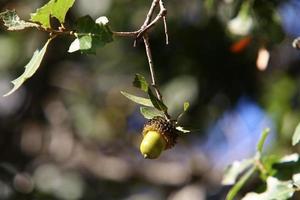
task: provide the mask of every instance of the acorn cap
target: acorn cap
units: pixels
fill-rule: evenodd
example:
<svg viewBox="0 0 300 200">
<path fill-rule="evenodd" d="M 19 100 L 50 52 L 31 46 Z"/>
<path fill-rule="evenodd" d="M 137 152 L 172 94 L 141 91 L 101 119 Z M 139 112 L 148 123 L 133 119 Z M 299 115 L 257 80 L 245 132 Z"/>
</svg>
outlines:
<svg viewBox="0 0 300 200">
<path fill-rule="evenodd" d="M 177 131 L 174 124 L 170 121 L 169 121 L 164 118 L 160 116 L 156 116 L 148 121 L 144 126 L 143 132 L 142 133 L 144 137 L 149 131 L 156 131 L 160 134 L 161 134 L 165 141 L 166 141 L 166 145 L 165 149 L 167 149 L 171 148 L 176 144 L 176 140 L 178 136 Z"/>
</svg>

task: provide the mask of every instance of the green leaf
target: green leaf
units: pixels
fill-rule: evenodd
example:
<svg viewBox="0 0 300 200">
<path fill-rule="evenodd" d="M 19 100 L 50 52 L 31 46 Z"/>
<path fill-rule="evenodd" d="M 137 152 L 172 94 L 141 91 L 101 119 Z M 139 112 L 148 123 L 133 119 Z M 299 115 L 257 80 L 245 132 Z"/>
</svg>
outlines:
<svg viewBox="0 0 300 200">
<path fill-rule="evenodd" d="M 110 31 L 108 24 L 108 20 L 105 16 L 100 17 L 95 21 L 89 16 L 85 16 L 80 18 L 79 18 L 77 22 L 76 23 L 76 29 L 75 34 L 76 38 L 72 43 L 69 48 L 68 52 L 72 53 L 79 50 L 83 53 L 91 53 L 95 54 L 97 48 L 102 47 L 106 44 L 112 41 L 113 41 L 111 29 Z"/>
<path fill-rule="evenodd" d="M 150 100 L 150 99 L 145 98 L 136 96 L 123 91 L 121 91 L 122 96 L 123 95 L 127 98 L 136 103 L 146 106 L 150 107 L 154 107 L 151 101 Z"/>
<path fill-rule="evenodd" d="M 136 74 L 135 77 L 134 82 L 133 80 L 133 85 L 138 88 L 145 92 L 147 92 L 149 87 L 149 85 L 145 78 L 145 77 L 140 74 Z"/>
<path fill-rule="evenodd" d="M 297 186 L 297 188 L 300 188 L 300 173 L 296 173 L 298 174 L 294 174 L 292 178 L 293 180 L 293 184 Z"/>
<path fill-rule="evenodd" d="M 280 159 L 279 163 L 283 163 L 298 162 L 299 160 L 299 155 L 298 153 L 294 153 L 292 154 L 286 155 Z"/>
<path fill-rule="evenodd" d="M 11 90 L 3 96 L 7 96 L 11 94 L 17 90 L 28 78 L 32 77 L 39 67 L 46 52 L 48 44 L 49 44 L 52 39 L 50 37 L 42 49 L 40 51 L 38 50 L 35 51 L 33 56 L 29 62 L 25 67 L 25 70 L 21 76 L 11 82 L 15 85 L 14 86 L 12 90 Z"/>
<path fill-rule="evenodd" d="M 299 167 L 300 165 L 299 154 L 295 153 L 290 155 L 285 156 L 282 158 L 277 162 L 272 165 L 272 168 L 277 172 L 273 175 L 282 180 L 288 180 L 292 178 L 294 174 L 296 174 L 300 173 L 300 169 Z"/>
<path fill-rule="evenodd" d="M 242 200 L 286 200 L 292 197 L 294 192 L 295 192 L 293 186 L 292 181 L 281 181 L 274 177 L 268 177 L 267 182 L 267 188 L 265 192 L 259 194 L 257 193 L 252 192 L 247 194 Z"/>
<path fill-rule="evenodd" d="M 155 96 L 150 88 L 148 88 L 148 94 L 151 101 L 154 107 L 159 110 L 165 112 L 167 111 L 167 106 L 160 100 Z"/>
<path fill-rule="evenodd" d="M 293 135 L 292 140 L 292 145 L 294 146 L 299 143 L 300 139 L 300 123 L 299 123 L 296 128 Z"/>
<path fill-rule="evenodd" d="M 190 105 L 189 102 L 184 102 L 183 108 L 183 112 L 178 115 L 177 120 L 178 122 L 184 114 L 188 109 Z"/>
<path fill-rule="evenodd" d="M 164 114 L 161 112 L 153 108 L 145 107 L 140 107 L 140 111 L 143 116 L 147 119 L 151 119 L 156 116 L 159 116 L 164 117 Z"/>
<path fill-rule="evenodd" d="M 233 200 L 236 195 L 246 182 L 251 176 L 255 171 L 255 167 L 253 167 L 247 171 L 239 180 L 231 189 L 227 195 L 226 198 L 226 200 Z"/>
<path fill-rule="evenodd" d="M 257 150 L 260 154 L 261 152 L 262 154 L 263 146 L 268 135 L 270 131 L 270 130 L 271 129 L 267 128 L 263 130 L 261 137 L 257 145 Z"/>
<path fill-rule="evenodd" d="M 184 111 L 185 113 L 188 109 L 190 105 L 189 102 L 184 102 Z"/>
<path fill-rule="evenodd" d="M 20 19 L 20 18 L 15 11 L 16 10 L 7 10 L 1 13 L 0 14 L 0 18 L 3 20 L 4 24 L 7 28 L 7 30 L 13 31 L 22 30 L 26 28 L 33 27 L 38 27 L 39 25 L 35 23 L 27 22 L 23 20 Z"/>
<path fill-rule="evenodd" d="M 235 161 L 225 170 L 224 175 L 222 180 L 222 184 L 225 185 L 231 185 L 235 184 L 238 177 L 239 176 L 247 169 L 253 165 L 254 163 L 253 159 L 244 159 L 246 160 L 239 161 Z"/>
<path fill-rule="evenodd" d="M 300 169 L 299 167 L 300 165 L 299 154 L 295 153 L 294 154 L 288 155 L 287 155 L 282 158 L 277 162 L 275 162 L 272 166 L 273 169 L 277 171 L 276 172 L 274 175 L 275 177 L 280 179 L 282 180 L 286 180 L 291 179 L 291 177 L 295 174 L 296 174 L 300 173 Z"/>
<path fill-rule="evenodd" d="M 76 0 L 50 0 L 49 2 L 42 7 L 38 9 L 37 10 L 36 12 L 31 14 L 31 21 L 40 23 L 44 28 L 51 28 L 50 22 L 50 18 L 53 17 L 57 18 L 61 24 L 64 23 L 66 14 L 68 10 L 72 7 L 75 1 Z"/>
</svg>

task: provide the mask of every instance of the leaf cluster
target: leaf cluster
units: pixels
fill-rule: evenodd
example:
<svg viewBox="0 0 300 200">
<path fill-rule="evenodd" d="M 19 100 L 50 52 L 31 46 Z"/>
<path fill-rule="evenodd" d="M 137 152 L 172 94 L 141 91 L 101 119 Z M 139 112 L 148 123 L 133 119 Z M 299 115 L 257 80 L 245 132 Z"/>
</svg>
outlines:
<svg viewBox="0 0 300 200">
<path fill-rule="evenodd" d="M 74 4 L 75 0 L 51 0 L 46 4 L 36 10 L 36 12 L 30 14 L 31 16 L 29 21 L 22 20 L 17 14 L 15 10 L 7 10 L 1 13 L 0 12 L 0 17 L 9 31 L 19 31 L 28 28 L 36 28 L 39 30 L 49 33 L 49 38 L 41 50 L 36 50 L 31 59 L 25 67 L 25 72 L 12 82 L 15 86 L 7 93 L 3 96 L 8 96 L 14 92 L 29 78 L 33 76 L 40 66 L 45 55 L 49 44 L 56 37 L 61 35 L 75 37 L 74 42 L 70 45 L 69 52 L 71 53 L 79 50 L 83 53 L 95 53 L 97 48 L 102 47 L 106 44 L 113 41 L 112 34 L 108 25 L 108 19 L 105 17 L 100 17 L 95 21 L 89 16 L 85 16 L 78 19 L 74 30 L 67 30 L 64 25 L 67 12 Z M 55 18 L 60 22 L 60 27 L 56 28 L 51 25 L 51 18 Z"/>
<path fill-rule="evenodd" d="M 300 164 L 299 154 L 295 153 L 290 155 L 284 156 L 282 158 L 275 156 L 270 155 L 268 156 L 262 154 L 263 148 L 264 143 L 269 133 L 269 129 L 265 129 L 262 134 L 261 138 L 257 145 L 257 151 L 254 157 L 252 158 L 234 162 L 229 166 L 225 172 L 222 183 L 224 185 L 234 185 L 230 190 L 227 195 L 226 200 L 233 200 L 239 191 L 251 177 L 256 171 L 259 174 L 262 181 L 266 183 L 266 189 L 264 192 L 260 193 L 251 192 L 246 194 L 241 200 L 286 200 L 291 198 L 295 192 L 299 191 L 300 187 L 300 172 L 299 168 Z M 299 133 L 300 135 L 299 124 L 296 129 L 294 134 L 292 143 L 295 145 L 299 142 Z"/>
<path fill-rule="evenodd" d="M 162 99 L 160 99 L 155 95 L 153 91 L 155 88 L 147 82 L 146 78 L 140 74 L 136 74 L 133 82 L 133 86 L 139 89 L 147 95 L 147 98 L 141 97 L 127 93 L 128 92 L 121 91 L 121 92 L 125 97 L 138 104 L 142 105 L 140 108 L 140 113 L 147 119 L 151 119 L 156 116 L 160 116 L 164 117 L 168 119 L 169 117 L 168 113 L 168 108 L 165 104 Z M 189 107 L 189 103 L 188 102 L 184 102 L 183 109 L 182 113 L 180 114 L 174 122 L 176 124 L 176 128 L 179 132 L 183 133 L 187 133 L 191 131 L 189 130 L 188 130 L 178 125 L 178 121 L 181 116 L 187 111 Z"/>
</svg>

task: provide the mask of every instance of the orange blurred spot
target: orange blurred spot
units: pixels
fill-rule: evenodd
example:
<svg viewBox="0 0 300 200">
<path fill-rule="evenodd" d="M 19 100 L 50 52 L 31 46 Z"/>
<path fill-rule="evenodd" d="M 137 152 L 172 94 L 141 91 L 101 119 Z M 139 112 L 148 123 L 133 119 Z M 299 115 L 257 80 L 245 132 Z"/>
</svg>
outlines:
<svg viewBox="0 0 300 200">
<path fill-rule="evenodd" d="M 239 53 L 245 49 L 250 43 L 252 39 L 251 36 L 247 36 L 243 38 L 238 41 L 233 43 L 230 47 L 230 51 L 234 53 Z"/>
</svg>

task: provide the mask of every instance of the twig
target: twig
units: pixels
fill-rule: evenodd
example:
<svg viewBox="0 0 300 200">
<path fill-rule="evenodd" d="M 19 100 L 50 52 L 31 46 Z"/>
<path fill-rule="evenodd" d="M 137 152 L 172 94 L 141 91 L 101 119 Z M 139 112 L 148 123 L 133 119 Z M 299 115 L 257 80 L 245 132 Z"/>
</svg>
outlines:
<svg viewBox="0 0 300 200">
<path fill-rule="evenodd" d="M 152 82 L 152 86 L 153 86 L 157 95 L 158 99 L 162 101 L 162 96 L 160 92 L 157 84 L 156 81 L 152 57 L 148 34 L 147 35 L 148 30 L 152 27 L 161 19 L 163 19 L 164 26 L 166 38 L 166 44 L 170 43 L 169 42 L 166 19 L 167 11 L 165 7 L 164 8 L 163 0 L 153 0 L 150 8 L 148 12 L 145 20 L 143 24 L 139 30 L 132 32 L 113 32 L 113 34 L 117 36 L 128 37 L 136 37 L 135 41 L 134 42 L 134 46 L 136 46 L 136 41 L 140 38 L 142 37 L 145 45 L 146 53 L 148 60 L 151 77 Z M 151 21 L 155 8 L 159 5 L 160 10 L 156 17 Z"/>
<path fill-rule="evenodd" d="M 168 32 L 166 19 L 167 11 L 165 7 L 164 8 L 163 0 L 153 0 L 150 8 L 148 12 L 145 20 L 143 24 L 140 28 L 139 30 L 135 31 L 128 32 L 124 32 L 112 31 L 112 32 L 115 36 L 124 37 L 135 37 L 134 46 L 136 46 L 136 41 L 149 31 L 149 29 L 153 27 L 160 19 L 163 19 L 164 29 L 165 30 L 166 44 L 170 43 L 169 42 Z M 153 16 L 155 8 L 159 5 L 160 10 L 156 17 L 151 22 L 151 20 Z"/>
<path fill-rule="evenodd" d="M 149 38 L 147 34 L 146 33 L 143 37 L 143 39 L 145 46 L 146 53 L 148 60 L 149 67 L 150 71 L 151 79 L 151 84 L 154 86 L 156 86 L 155 74 L 154 69 L 153 63 L 151 50 L 149 40 Z M 156 87 L 154 87 L 154 88 L 156 92 L 157 96 L 161 101 L 162 97 L 160 93 Z"/>
<path fill-rule="evenodd" d="M 54 36 L 63 35 L 72 35 L 70 36 L 74 35 L 74 31 L 70 30 L 66 30 L 64 27 L 60 27 L 57 29 L 47 28 L 49 29 L 43 28 L 43 27 L 39 25 L 40 26 L 36 26 L 37 29 L 41 31 L 43 31 L 49 33 L 51 36 L 56 35 Z"/>
<path fill-rule="evenodd" d="M 167 12 L 166 8 L 165 8 L 162 0 L 160 0 L 160 9 L 163 10 L 164 10 L 163 21 L 165 33 L 166 43 L 167 46 L 169 43 L 169 38 L 168 33 L 167 22 L 166 17 L 167 19 Z"/>
<path fill-rule="evenodd" d="M 167 28 L 166 16 L 164 16 L 163 19 L 164 25 L 165 35 L 166 41 L 166 45 L 170 44 L 169 43 L 168 29 Z"/>
<path fill-rule="evenodd" d="M 124 37 L 131 37 L 136 38 L 139 32 L 138 31 L 126 32 L 122 32 L 112 31 L 112 32 L 115 36 Z"/>
<path fill-rule="evenodd" d="M 163 18 L 167 15 L 167 11 L 163 4 L 163 1 L 161 0 L 159 0 L 160 10 L 158 14 L 155 19 L 150 22 L 152 23 L 148 23 L 145 27 L 145 22 L 144 24 L 141 28 L 139 34 L 137 35 L 137 39 L 139 38 L 147 31 L 153 26 L 162 18 Z M 164 26 L 165 28 L 165 32 L 167 32 L 166 26 Z M 166 25 L 166 23 L 163 24 Z M 153 0 L 155 1 L 157 0 Z"/>
<path fill-rule="evenodd" d="M 159 100 L 162 101 L 162 96 L 157 84 L 156 81 L 155 73 L 154 68 L 152 57 L 151 49 L 150 47 L 149 38 L 147 34 L 144 34 L 143 36 L 143 40 L 145 45 L 146 53 L 148 60 L 149 67 L 150 71 L 151 79 L 151 83 L 154 89 Z M 167 118 L 167 119 L 171 119 L 171 118 L 167 111 L 164 111 L 164 113 Z"/>
<path fill-rule="evenodd" d="M 143 25 L 142 26 L 140 30 L 146 27 L 150 22 L 152 18 L 154 11 L 160 0 L 153 0 L 153 1 L 147 15 Z"/>
<path fill-rule="evenodd" d="M 156 80 L 153 62 L 149 39 L 147 32 L 150 28 L 156 24 L 159 19 L 163 18 L 164 20 L 164 25 L 166 36 L 166 42 L 168 45 L 168 38 L 166 20 L 165 15 L 166 17 L 167 11 L 164 6 L 162 0 L 153 0 L 143 25 L 141 27 L 138 33 L 134 42 L 134 46 L 136 45 L 136 41 L 141 37 L 143 38 L 144 46 L 145 44 L 146 55 L 147 55 L 150 72 L 151 77 L 152 85 L 159 100 L 163 102 L 162 95 L 156 82 Z M 155 18 L 155 19 L 151 21 L 153 14 L 154 11 L 158 4 L 159 4 L 160 10 L 158 14 Z M 168 114 L 167 109 L 164 113 L 167 119 L 171 119 L 170 115 Z"/>
</svg>

